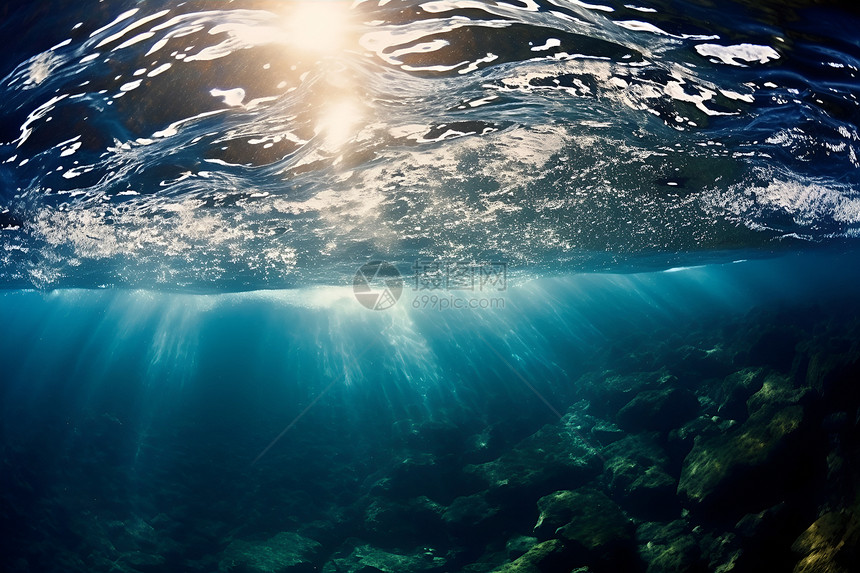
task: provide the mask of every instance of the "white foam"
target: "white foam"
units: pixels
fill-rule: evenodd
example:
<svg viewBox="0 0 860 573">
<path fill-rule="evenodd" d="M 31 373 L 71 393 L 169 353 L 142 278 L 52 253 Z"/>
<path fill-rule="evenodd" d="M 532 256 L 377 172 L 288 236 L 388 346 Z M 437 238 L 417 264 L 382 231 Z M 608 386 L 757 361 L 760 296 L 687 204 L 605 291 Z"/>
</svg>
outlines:
<svg viewBox="0 0 860 573">
<path fill-rule="evenodd" d="M 239 107 L 243 106 L 243 101 L 245 97 L 245 91 L 241 88 L 236 88 L 224 90 L 216 89 L 218 88 L 210 90 L 210 94 L 214 97 L 218 97 L 223 98 L 223 102 L 227 105 L 235 107 Z"/>
<path fill-rule="evenodd" d="M 139 79 L 127 83 L 120 86 L 120 91 L 125 92 L 131 91 L 138 88 L 141 84 L 143 80 Z"/>
<path fill-rule="evenodd" d="M 700 44 L 695 46 L 695 50 L 701 55 L 705 57 L 712 57 L 726 64 L 731 65 L 744 67 L 746 65 L 742 62 L 763 64 L 780 58 L 780 54 L 772 47 L 745 43 L 744 44 L 725 46 L 714 44 Z"/>
<path fill-rule="evenodd" d="M 561 40 L 554 38 L 549 38 L 546 43 L 540 46 L 532 46 L 531 51 L 535 52 L 544 51 L 548 50 L 554 47 L 557 47 L 561 45 Z"/>
<path fill-rule="evenodd" d="M 147 72 L 147 77 L 151 78 L 157 76 L 166 71 L 172 67 L 172 63 L 165 63 L 155 68 L 148 73 Z"/>
<path fill-rule="evenodd" d="M 127 19 L 131 17 L 139 11 L 138 7 L 122 13 L 116 18 L 105 26 L 99 28 L 90 34 L 90 37 L 94 37 L 101 33 L 105 31 L 116 24 Z"/>
<path fill-rule="evenodd" d="M 100 48 L 122 37 L 131 31 L 145 24 L 161 17 L 169 13 L 169 10 L 162 10 L 162 11 L 136 21 L 118 32 L 100 41 L 96 46 L 96 48 Z M 137 9 L 124 13 L 130 16 L 137 12 Z M 147 32 L 149 38 L 155 34 L 151 32 Z M 97 30 L 93 35 L 97 34 L 101 30 Z M 120 19 L 118 18 L 114 23 L 118 22 Z"/>
</svg>

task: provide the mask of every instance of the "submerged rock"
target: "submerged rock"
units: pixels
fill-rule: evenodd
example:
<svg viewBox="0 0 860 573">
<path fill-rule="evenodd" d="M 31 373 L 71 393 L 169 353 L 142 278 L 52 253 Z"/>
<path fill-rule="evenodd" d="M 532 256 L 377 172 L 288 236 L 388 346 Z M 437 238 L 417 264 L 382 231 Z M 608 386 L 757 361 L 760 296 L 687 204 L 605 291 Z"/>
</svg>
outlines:
<svg viewBox="0 0 860 573">
<path fill-rule="evenodd" d="M 790 505 L 783 502 L 758 513 L 746 515 L 737 522 L 735 531 L 743 551 L 736 563 L 744 570 L 765 570 L 788 571 L 795 565 L 796 557 L 792 555 L 791 544 L 802 530 L 809 519 L 802 504 L 794 503 Z M 808 510 L 815 511 L 811 506 Z"/>
<path fill-rule="evenodd" d="M 725 377 L 718 389 L 718 394 L 716 398 L 718 405 L 717 412 L 720 417 L 737 420 L 743 422 L 748 418 L 747 400 L 762 387 L 765 371 L 761 368 L 748 368 L 733 373 Z"/>
<path fill-rule="evenodd" d="M 589 373 L 581 377 L 578 384 L 582 390 L 583 396 L 589 401 L 589 413 L 602 418 L 612 418 L 619 410 L 639 393 L 643 391 L 652 390 L 665 386 L 670 386 L 677 382 L 677 378 L 663 370 L 639 372 L 625 374 L 621 374 L 611 371 L 607 371 L 600 373 Z"/>
<path fill-rule="evenodd" d="M 371 541 L 386 542 L 392 544 L 406 544 L 417 538 L 435 538 L 442 533 L 442 516 L 445 508 L 424 496 L 399 501 L 380 497 L 372 499 L 364 510 L 363 529 L 368 534 Z"/>
<path fill-rule="evenodd" d="M 428 496 L 436 500 L 449 500 L 465 493 L 472 493 L 477 489 L 461 473 L 461 467 L 452 456 L 442 457 L 430 453 L 412 452 L 412 454 L 404 457 L 387 470 L 386 474 L 370 486 L 370 493 L 397 499 L 411 497 Z"/>
<path fill-rule="evenodd" d="M 605 445 L 611 444 L 625 437 L 626 433 L 614 423 L 607 422 L 599 419 L 591 429 L 591 434 L 598 443 Z"/>
<path fill-rule="evenodd" d="M 797 495 L 810 480 L 813 468 L 810 460 L 814 452 L 811 432 L 802 406 L 796 405 L 772 411 L 771 407 L 760 410 L 746 422 L 719 436 L 696 440 L 694 447 L 684 461 L 678 492 L 692 506 L 717 515 L 738 516 L 767 507 L 782 500 L 787 495 Z"/>
<path fill-rule="evenodd" d="M 509 558 L 511 559 L 515 559 L 525 554 L 533 547 L 538 544 L 538 540 L 536 537 L 519 535 L 510 539 L 506 544 L 505 549 Z"/>
<path fill-rule="evenodd" d="M 538 496 L 560 489 L 574 488 L 585 483 L 600 473 L 601 461 L 595 449 L 585 441 L 579 431 L 570 426 L 559 423 L 545 426 L 531 436 L 521 441 L 511 450 L 492 462 L 467 466 L 464 472 L 481 478 L 496 495 L 506 492 Z"/>
<path fill-rule="evenodd" d="M 431 548 L 421 548 L 409 553 L 400 553 L 390 552 L 368 545 L 356 545 L 346 556 L 333 559 L 323 566 L 321 573 L 428 573 L 441 570 L 445 566 L 446 560 L 436 555 Z"/>
<path fill-rule="evenodd" d="M 492 519 L 499 513 L 499 508 L 489 503 L 483 494 L 476 494 L 471 496 L 465 496 L 456 498 L 442 514 L 443 521 L 449 526 L 455 529 L 466 529 L 482 525 L 488 520 Z"/>
<path fill-rule="evenodd" d="M 765 409 L 771 409 L 798 404 L 803 404 L 812 397 L 809 388 L 796 388 L 788 377 L 772 373 L 766 376 L 757 392 L 751 395 L 747 402 L 747 409 L 750 415 Z"/>
<path fill-rule="evenodd" d="M 564 543 L 556 539 L 551 539 L 535 545 L 524 554 L 512 562 L 494 570 L 494 573 L 566 573 L 571 569 L 567 563 L 567 558 Z"/>
<path fill-rule="evenodd" d="M 688 524 L 682 520 L 676 520 L 669 523 L 646 522 L 639 526 L 636 533 L 640 555 L 647 565 L 647 573 L 693 573 L 707 570 L 701 560 L 701 551 L 696 538 L 691 532 Z"/>
<path fill-rule="evenodd" d="M 731 369 L 732 354 L 724 349 L 721 345 L 718 344 L 710 348 L 705 349 L 688 345 L 667 349 L 666 353 L 662 358 L 663 363 L 673 372 L 677 373 L 682 379 L 696 380 L 704 376 L 721 376 Z"/>
<path fill-rule="evenodd" d="M 707 571 L 718 573 L 735 573 L 741 571 L 738 562 L 742 554 L 741 543 L 733 532 L 705 534 L 700 542 L 703 562 L 707 562 Z"/>
<path fill-rule="evenodd" d="M 616 417 L 617 424 L 623 429 L 630 432 L 651 431 L 667 431 L 680 426 L 685 422 L 697 416 L 699 409 L 699 404 L 695 394 L 688 390 L 679 388 L 665 388 L 656 390 L 647 390 L 639 393 L 623 407 L 619 411 Z"/>
<path fill-rule="evenodd" d="M 634 525 L 624 514 L 618 505 L 601 492 L 590 488 L 584 488 L 574 491 L 559 491 L 543 497 L 538 501 L 539 517 L 534 529 L 538 538 L 553 538 L 562 540 L 571 565 L 587 565 L 599 571 L 628 570 L 636 563 L 633 539 Z"/>
<path fill-rule="evenodd" d="M 804 375 L 807 385 L 821 395 L 830 409 L 855 410 L 860 404 L 860 385 L 856 384 L 860 371 L 860 344 L 849 338 L 828 338 L 817 342 L 810 354 Z"/>
<path fill-rule="evenodd" d="M 602 453 L 606 461 L 604 465 L 604 478 L 611 494 L 624 508 L 644 517 L 653 519 L 670 518 L 678 515 L 680 508 L 676 496 L 677 480 L 668 473 L 667 468 L 669 460 L 666 454 L 655 441 L 646 435 L 631 435 L 605 448 Z"/>
<path fill-rule="evenodd" d="M 667 434 L 665 446 L 666 452 L 670 459 L 669 465 L 672 469 L 672 474 L 679 474 L 684 460 L 693 448 L 694 444 L 698 441 L 723 435 L 726 429 L 718 417 L 700 416 L 671 431 Z"/>
<path fill-rule="evenodd" d="M 607 464 L 608 471 L 612 476 L 611 486 L 613 493 L 617 494 L 622 504 L 637 514 L 660 517 L 677 515 L 679 508 L 675 496 L 677 481 L 658 466 L 654 465 L 646 467 L 638 464 L 634 460 L 623 458 L 616 458 Z"/>
<path fill-rule="evenodd" d="M 219 571 L 227 573 L 308 573 L 316 570 L 316 563 L 322 549 L 321 544 L 296 533 L 282 532 L 263 542 L 252 542 L 240 540 L 233 540 L 222 554 L 219 564 Z"/>
<path fill-rule="evenodd" d="M 106 524 L 107 536 L 116 550 L 121 552 L 150 551 L 157 547 L 159 540 L 155 528 L 144 520 L 136 516 L 124 521 L 111 521 Z"/>
<path fill-rule="evenodd" d="M 786 373 L 791 367 L 795 354 L 795 348 L 802 338 L 802 332 L 794 327 L 787 327 L 783 324 L 765 327 L 751 343 L 744 358 L 753 364 L 765 364 Z"/>
<path fill-rule="evenodd" d="M 464 430 L 470 425 L 480 425 L 473 421 L 466 419 L 455 422 L 451 420 L 430 420 L 419 422 L 408 420 L 402 421 L 395 424 L 395 430 L 401 435 L 403 440 L 412 450 L 429 453 L 435 456 L 444 456 L 461 453 L 469 444 L 463 440 Z"/>
<path fill-rule="evenodd" d="M 819 518 L 798 537 L 792 546 L 792 550 L 802 556 L 794 569 L 794 573 L 849 573 L 855 571 L 860 559 L 860 518 L 855 511 L 828 512 Z"/>
<path fill-rule="evenodd" d="M 163 571 L 165 566 L 165 558 L 160 555 L 147 553 L 136 551 L 124 555 L 121 561 L 134 571 L 139 571 L 144 573 L 149 572 L 156 572 Z"/>
</svg>

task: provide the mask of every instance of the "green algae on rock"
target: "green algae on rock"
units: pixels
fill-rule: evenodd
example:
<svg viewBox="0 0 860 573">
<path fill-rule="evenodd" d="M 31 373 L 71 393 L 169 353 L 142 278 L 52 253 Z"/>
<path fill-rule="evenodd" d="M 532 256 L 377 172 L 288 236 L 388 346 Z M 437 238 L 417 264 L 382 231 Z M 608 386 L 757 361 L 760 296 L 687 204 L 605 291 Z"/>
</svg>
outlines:
<svg viewBox="0 0 860 573">
<path fill-rule="evenodd" d="M 572 565 L 587 565 L 599 570 L 610 570 L 629 567 L 636 563 L 635 551 L 633 546 L 634 524 L 623 512 L 619 506 L 600 491 L 588 487 L 573 491 L 559 491 L 543 497 L 538 501 L 539 517 L 534 529 L 536 536 L 545 539 L 549 537 L 562 540 Z"/>
<path fill-rule="evenodd" d="M 700 571 L 704 569 L 700 559 L 701 551 L 697 539 L 691 532 L 689 525 L 682 520 L 676 520 L 668 523 L 646 522 L 641 524 L 637 529 L 637 540 L 639 544 L 639 552 L 647 564 L 647 573 L 691 573 Z"/>
<path fill-rule="evenodd" d="M 655 519 L 676 517 L 681 510 L 676 497 L 677 479 L 668 473 L 669 457 L 652 436 L 646 434 L 628 436 L 603 449 L 602 453 L 606 461 L 604 465 L 604 477 L 610 494 L 627 509 L 638 516 Z"/>
<path fill-rule="evenodd" d="M 860 557 L 860 518 L 856 512 L 852 510 L 825 513 L 796 539 L 791 549 L 801 557 L 794 569 L 794 573 L 848 573 L 855 571 Z"/>
<path fill-rule="evenodd" d="M 351 552 L 328 562 L 322 569 L 322 573 L 405 573 L 428 573 L 438 571 L 445 565 L 446 561 L 443 557 L 436 556 L 430 548 L 421 548 L 409 553 L 399 553 L 386 551 L 366 544 L 354 546 Z"/>
<path fill-rule="evenodd" d="M 695 417 L 699 409 L 699 403 L 694 393 L 686 389 L 672 387 L 654 390 L 646 390 L 639 393 L 629 402 L 620 409 L 616 417 L 617 423 L 622 429 L 632 432 L 643 431 L 668 431 L 681 425 L 690 419 Z"/>
<path fill-rule="evenodd" d="M 796 485 L 808 479 L 811 468 L 805 459 L 809 449 L 799 447 L 808 437 L 807 420 L 802 406 L 794 405 L 773 412 L 769 409 L 760 410 L 746 422 L 721 435 L 706 439 L 698 439 L 685 461 L 677 491 L 695 508 L 718 514 L 741 514 L 767 507 L 779 501 L 789 490 L 798 491 Z"/>
<path fill-rule="evenodd" d="M 310 573 L 316 569 L 315 561 L 319 558 L 322 547 L 320 543 L 292 532 L 282 532 L 262 542 L 252 542 L 240 540 L 233 540 L 223 552 L 218 570 L 223 573 Z"/>
<path fill-rule="evenodd" d="M 538 496 L 559 489 L 572 488 L 583 484 L 600 472 L 601 461 L 596 451 L 575 428 L 562 424 L 548 424 L 494 461 L 465 467 L 465 473 L 481 477 L 495 492 L 519 492 Z"/>
<path fill-rule="evenodd" d="M 563 542 L 557 539 L 551 539 L 535 545 L 527 552 L 512 562 L 497 569 L 492 573 L 545 573 L 549 571 L 562 571 L 566 562 L 565 549 Z"/>
</svg>

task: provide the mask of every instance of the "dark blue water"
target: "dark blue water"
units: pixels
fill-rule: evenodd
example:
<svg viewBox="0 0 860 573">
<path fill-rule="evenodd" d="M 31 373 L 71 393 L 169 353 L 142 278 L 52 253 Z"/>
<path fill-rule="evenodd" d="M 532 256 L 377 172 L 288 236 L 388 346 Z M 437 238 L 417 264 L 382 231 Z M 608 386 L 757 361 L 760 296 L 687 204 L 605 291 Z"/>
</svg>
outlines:
<svg viewBox="0 0 860 573">
<path fill-rule="evenodd" d="M 858 302 L 860 14 L 835 2 L 579 2 L 574 0 L 314 2 L 127 2 L 0 4 L 0 29 L 6 39 L 0 73 L 0 571 L 160 571 L 324 573 L 852 571 L 860 514 L 860 328 Z M 367 261 L 388 261 L 383 279 Z"/>
</svg>

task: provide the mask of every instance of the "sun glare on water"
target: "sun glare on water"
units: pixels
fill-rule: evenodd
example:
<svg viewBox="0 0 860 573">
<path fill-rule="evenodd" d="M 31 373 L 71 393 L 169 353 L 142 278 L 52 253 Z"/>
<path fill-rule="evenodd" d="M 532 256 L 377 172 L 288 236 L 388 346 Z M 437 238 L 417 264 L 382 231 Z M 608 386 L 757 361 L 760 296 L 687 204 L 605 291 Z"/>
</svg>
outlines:
<svg viewBox="0 0 860 573">
<path fill-rule="evenodd" d="M 288 41 L 299 50 L 328 55 L 335 54 L 343 49 L 350 25 L 350 3 L 337 0 L 298 0 L 285 3 L 285 18 Z"/>
<path fill-rule="evenodd" d="M 331 152 L 338 151 L 353 138 L 363 114 L 359 105 L 350 99 L 331 102 L 323 108 L 323 112 L 318 122 L 315 130 L 318 134 L 323 136 L 325 148 Z"/>
<path fill-rule="evenodd" d="M 363 108 L 355 98 L 359 90 L 347 66 L 337 63 L 340 59 L 349 57 L 348 39 L 355 29 L 350 3 L 340 0 L 298 0 L 285 3 L 283 12 L 285 37 L 295 58 L 303 58 L 306 54 L 317 60 L 316 72 L 325 76 L 324 88 L 314 102 L 316 110 L 315 134 L 320 137 L 323 151 L 337 154 L 353 138 L 364 115 Z"/>
</svg>

